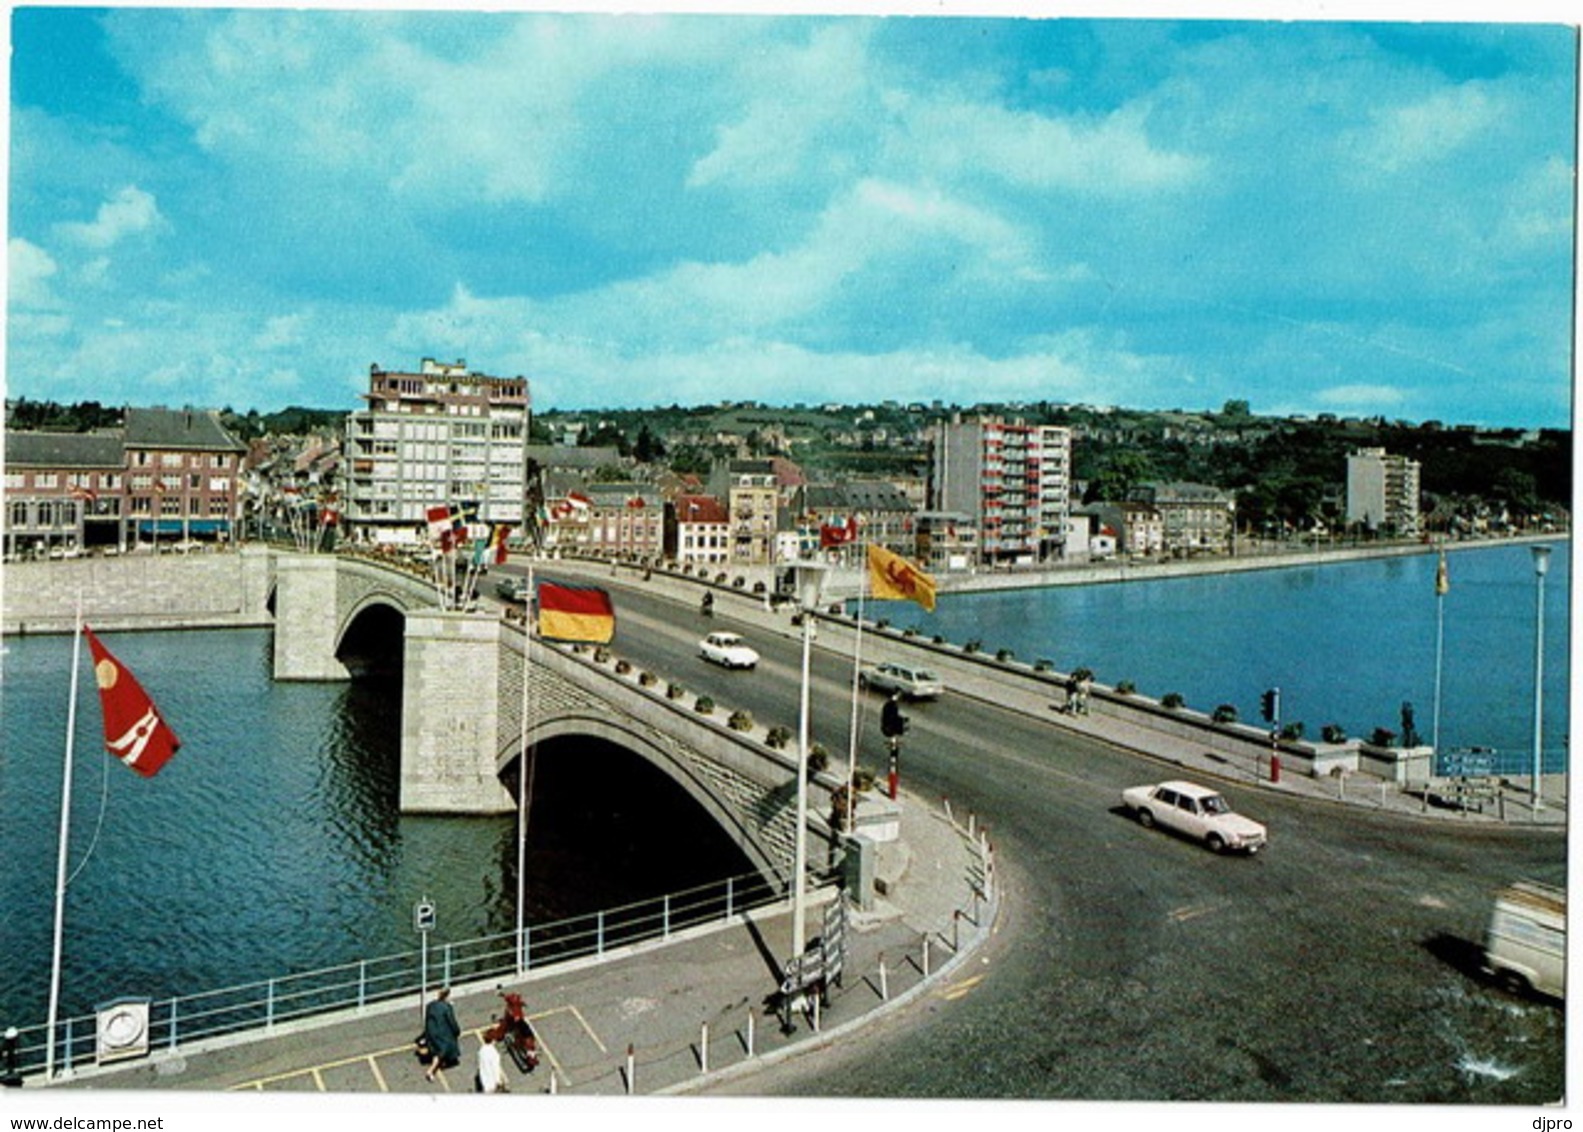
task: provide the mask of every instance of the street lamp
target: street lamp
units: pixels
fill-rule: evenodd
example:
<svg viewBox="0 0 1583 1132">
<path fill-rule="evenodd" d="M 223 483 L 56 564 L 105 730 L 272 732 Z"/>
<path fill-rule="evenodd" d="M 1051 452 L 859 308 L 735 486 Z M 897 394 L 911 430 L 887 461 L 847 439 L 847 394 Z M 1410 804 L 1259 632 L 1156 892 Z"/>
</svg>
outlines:
<svg viewBox="0 0 1583 1132">
<path fill-rule="evenodd" d="M 801 611 L 802 634 L 801 681 L 799 711 L 799 738 L 797 780 L 797 801 L 793 890 L 793 963 L 801 958 L 806 947 L 807 787 L 809 740 L 811 647 L 814 612 L 818 607 L 827 567 L 820 563 L 798 562 L 793 567 L 798 604 Z"/>
<path fill-rule="evenodd" d="M 1532 769 L 1532 807 L 1536 814 L 1542 807 L 1541 766 L 1543 705 L 1542 701 L 1544 649 L 1544 588 L 1551 550 L 1549 546 L 1532 546 L 1532 551 L 1537 587 L 1534 713 Z"/>
</svg>

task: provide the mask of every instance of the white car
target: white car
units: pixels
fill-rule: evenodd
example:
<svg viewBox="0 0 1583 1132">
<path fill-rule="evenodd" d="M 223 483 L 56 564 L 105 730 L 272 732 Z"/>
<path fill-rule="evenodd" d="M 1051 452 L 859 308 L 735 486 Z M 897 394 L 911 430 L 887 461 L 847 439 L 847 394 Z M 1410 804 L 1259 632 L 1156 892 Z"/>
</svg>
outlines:
<svg viewBox="0 0 1583 1132">
<path fill-rule="evenodd" d="M 943 693 L 944 688 L 942 679 L 931 670 L 898 663 L 884 662 L 862 670 L 859 675 L 859 683 L 863 687 L 886 693 L 897 692 L 907 699 L 936 699 Z"/>
<path fill-rule="evenodd" d="M 759 661 L 759 654 L 744 642 L 740 635 L 730 632 L 721 631 L 708 634 L 700 643 L 700 656 L 705 660 L 727 668 L 754 669 Z"/>
<path fill-rule="evenodd" d="M 1268 842 L 1266 827 L 1233 811 L 1224 797 L 1214 790 L 1185 781 L 1169 781 L 1155 785 L 1133 787 L 1123 791 L 1122 802 L 1146 828 L 1158 825 L 1204 842 L 1210 849 L 1218 853 L 1234 850 L 1255 853 Z"/>
</svg>

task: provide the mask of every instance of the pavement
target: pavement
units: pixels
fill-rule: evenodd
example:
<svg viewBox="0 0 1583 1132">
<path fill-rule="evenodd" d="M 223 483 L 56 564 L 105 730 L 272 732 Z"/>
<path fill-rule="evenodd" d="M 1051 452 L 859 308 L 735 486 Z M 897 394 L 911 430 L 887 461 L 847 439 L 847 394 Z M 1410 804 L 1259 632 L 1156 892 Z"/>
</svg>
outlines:
<svg viewBox="0 0 1583 1132">
<path fill-rule="evenodd" d="M 947 983 L 989 935 L 998 907 L 992 843 L 976 817 L 901 791 L 899 837 L 880 844 L 876 874 L 879 893 L 870 909 L 850 911 L 845 969 L 824 1002 L 807 995 L 785 1013 L 778 1008 L 781 963 L 791 952 L 791 913 L 784 904 L 723 927 L 700 929 L 598 961 L 567 963 L 503 984 L 522 993 L 542 1050 L 539 1067 L 525 1074 L 503 1057 L 511 1093 L 591 1097 L 698 1093 L 714 1082 L 820 1049 L 854 1027 L 867 1025 Z M 120 1064 L 80 1068 L 51 1090 L 171 1090 L 276 1094 L 367 1093 L 440 1096 L 471 1092 L 482 1032 L 500 1016 L 499 979 L 453 987 L 451 999 L 463 1028 L 463 1062 L 430 1084 L 413 1053 L 412 1041 L 421 1028 L 420 1000 L 282 1024 L 271 1032 L 218 1039 Z M 821 933 L 830 891 L 813 894 L 807 920 L 809 940 Z"/>
</svg>

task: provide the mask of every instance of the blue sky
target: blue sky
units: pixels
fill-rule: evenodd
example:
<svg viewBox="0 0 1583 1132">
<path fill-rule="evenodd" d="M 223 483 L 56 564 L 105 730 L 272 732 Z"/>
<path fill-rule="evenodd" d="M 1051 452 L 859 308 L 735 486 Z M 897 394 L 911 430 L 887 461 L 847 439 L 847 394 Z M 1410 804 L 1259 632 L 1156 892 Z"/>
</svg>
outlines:
<svg viewBox="0 0 1583 1132">
<path fill-rule="evenodd" d="M 806 15 L 31 8 L 11 12 L 7 396 L 254 408 L 355 406 L 370 365 L 411 369 L 426 355 L 529 380 L 538 408 L 583 408 L 720 401 L 1045 400 L 1155 408 L 1214 408 L 1244 398 L 1258 414 L 1318 413 L 1519 426 L 1569 424 L 1574 313 L 1576 34 L 1560 23 L 1352 23 Z"/>
</svg>

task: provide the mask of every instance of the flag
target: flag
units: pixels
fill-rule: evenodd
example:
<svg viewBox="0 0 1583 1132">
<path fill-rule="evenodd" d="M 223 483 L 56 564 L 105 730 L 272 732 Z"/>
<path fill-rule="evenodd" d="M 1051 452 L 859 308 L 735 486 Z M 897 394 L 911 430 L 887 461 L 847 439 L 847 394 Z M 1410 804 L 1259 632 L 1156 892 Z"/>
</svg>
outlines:
<svg viewBox="0 0 1583 1132">
<path fill-rule="evenodd" d="M 1447 562 L 1445 552 L 1441 550 L 1435 578 L 1435 592 L 1437 596 L 1444 596 L 1449 590 L 1449 579 Z"/>
<path fill-rule="evenodd" d="M 507 540 L 513 528 L 510 524 L 500 524 L 493 524 L 490 530 L 490 545 L 494 551 L 494 564 L 499 565 L 506 563 L 508 556 Z"/>
<path fill-rule="evenodd" d="M 541 582 L 537 588 L 539 635 L 546 638 L 574 642 L 609 643 L 614 633 L 614 612 L 609 595 L 605 590 L 595 587 L 572 586 Z"/>
<path fill-rule="evenodd" d="M 829 548 L 857 541 L 858 529 L 856 515 L 848 516 L 844 525 L 830 524 L 820 524 L 820 542 L 821 548 Z"/>
<path fill-rule="evenodd" d="M 138 773 L 151 778 L 180 747 L 180 742 L 161 716 L 150 698 L 131 673 L 108 652 L 89 628 L 84 625 L 83 630 L 91 650 L 95 679 L 99 689 L 105 730 L 107 752 L 120 759 Z"/>
<path fill-rule="evenodd" d="M 869 574 L 873 596 L 878 599 L 910 600 L 918 603 L 927 611 L 933 612 L 935 605 L 935 585 L 933 579 L 902 557 L 871 543 L 868 548 Z"/>
<path fill-rule="evenodd" d="M 451 527 L 451 512 L 448 506 L 443 505 L 429 506 L 426 512 L 426 517 L 431 538 L 437 541 L 441 541 L 444 535 Z"/>
</svg>

